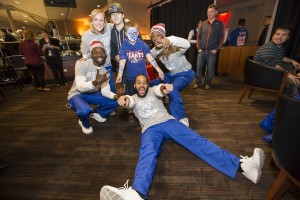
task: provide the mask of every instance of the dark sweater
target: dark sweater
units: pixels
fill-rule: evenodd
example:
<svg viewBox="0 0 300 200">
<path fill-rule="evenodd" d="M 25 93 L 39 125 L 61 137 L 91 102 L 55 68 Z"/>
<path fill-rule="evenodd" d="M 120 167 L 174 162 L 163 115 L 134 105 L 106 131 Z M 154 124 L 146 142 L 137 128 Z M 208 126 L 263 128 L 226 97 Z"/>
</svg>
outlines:
<svg viewBox="0 0 300 200">
<path fill-rule="evenodd" d="M 210 51 L 214 50 L 219 51 L 223 43 L 224 31 L 224 26 L 222 21 L 216 19 L 216 20 L 213 21 L 212 24 L 207 20 L 201 23 L 197 42 L 198 46 L 198 49 L 200 49 L 203 51 Z"/>
<path fill-rule="evenodd" d="M 25 57 L 25 64 L 33 64 L 31 65 L 43 64 L 43 61 L 41 57 L 42 53 L 41 49 L 38 44 L 37 44 L 33 41 L 21 41 L 19 45 L 19 53 Z"/>
</svg>

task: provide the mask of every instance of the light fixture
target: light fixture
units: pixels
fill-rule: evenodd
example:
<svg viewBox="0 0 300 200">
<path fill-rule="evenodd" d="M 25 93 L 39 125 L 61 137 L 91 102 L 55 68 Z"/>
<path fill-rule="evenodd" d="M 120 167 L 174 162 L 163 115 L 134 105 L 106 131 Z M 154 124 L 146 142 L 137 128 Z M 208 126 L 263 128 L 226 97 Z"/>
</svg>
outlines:
<svg viewBox="0 0 300 200">
<path fill-rule="evenodd" d="M 24 20 L 25 23 L 29 22 L 25 20 Z"/>
<path fill-rule="evenodd" d="M 102 6 L 98 5 L 96 6 L 99 8 Z"/>
<path fill-rule="evenodd" d="M 65 14 L 61 13 L 62 16 Z"/>
<path fill-rule="evenodd" d="M 19 4 L 21 3 L 17 1 L 13 1 L 17 4 Z"/>
<path fill-rule="evenodd" d="M 27 15 L 22 15 L 26 18 L 27 18 Z"/>
</svg>

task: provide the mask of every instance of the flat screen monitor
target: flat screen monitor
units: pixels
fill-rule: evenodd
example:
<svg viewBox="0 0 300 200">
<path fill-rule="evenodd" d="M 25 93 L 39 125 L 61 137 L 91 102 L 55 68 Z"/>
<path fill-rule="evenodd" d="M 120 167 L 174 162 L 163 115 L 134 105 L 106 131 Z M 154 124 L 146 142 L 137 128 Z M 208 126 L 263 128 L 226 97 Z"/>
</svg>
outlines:
<svg viewBox="0 0 300 200">
<path fill-rule="evenodd" d="M 44 5 L 47 6 L 57 7 L 61 7 L 76 8 L 76 1 L 74 0 L 44 0 Z"/>
</svg>

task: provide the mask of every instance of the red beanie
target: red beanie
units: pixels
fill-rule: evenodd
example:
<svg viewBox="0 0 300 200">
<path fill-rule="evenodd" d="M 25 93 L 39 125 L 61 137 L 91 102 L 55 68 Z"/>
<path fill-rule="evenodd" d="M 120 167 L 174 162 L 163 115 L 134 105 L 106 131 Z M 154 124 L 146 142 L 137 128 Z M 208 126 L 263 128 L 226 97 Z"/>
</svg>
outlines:
<svg viewBox="0 0 300 200">
<path fill-rule="evenodd" d="M 105 50 L 104 44 L 100 41 L 98 40 L 92 40 L 89 46 L 90 46 L 90 52 L 92 52 L 92 50 L 96 47 L 100 47 L 104 49 Z"/>
<path fill-rule="evenodd" d="M 164 36 L 164 38 L 166 34 L 165 25 L 166 24 L 160 23 L 155 25 L 151 28 L 150 34 L 152 34 L 152 32 L 158 32 Z"/>
</svg>

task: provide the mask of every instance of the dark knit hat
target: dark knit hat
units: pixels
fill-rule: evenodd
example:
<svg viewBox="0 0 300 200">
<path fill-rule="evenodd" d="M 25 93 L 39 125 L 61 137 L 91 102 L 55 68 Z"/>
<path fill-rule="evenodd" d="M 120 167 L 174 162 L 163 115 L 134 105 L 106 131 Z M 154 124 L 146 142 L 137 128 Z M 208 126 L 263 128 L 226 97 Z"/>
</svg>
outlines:
<svg viewBox="0 0 300 200">
<path fill-rule="evenodd" d="M 123 8 L 121 4 L 119 3 L 112 3 L 109 8 L 109 14 L 114 13 L 123 13 Z"/>
</svg>

